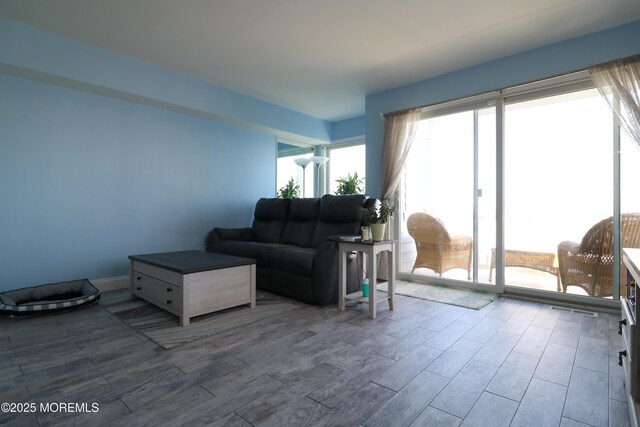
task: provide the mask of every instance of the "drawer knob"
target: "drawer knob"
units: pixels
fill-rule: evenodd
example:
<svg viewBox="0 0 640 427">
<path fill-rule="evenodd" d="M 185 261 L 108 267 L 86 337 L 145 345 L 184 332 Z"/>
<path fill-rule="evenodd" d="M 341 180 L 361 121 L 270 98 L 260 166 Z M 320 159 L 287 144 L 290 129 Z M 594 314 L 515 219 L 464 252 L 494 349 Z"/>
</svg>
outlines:
<svg viewBox="0 0 640 427">
<path fill-rule="evenodd" d="M 622 335 L 622 328 L 623 324 L 625 327 L 627 324 L 626 319 L 623 319 L 618 322 L 619 323 L 619 327 L 618 334 L 621 335 Z"/>
<path fill-rule="evenodd" d="M 142 287 L 137 287 L 137 290 L 140 291 L 142 290 Z"/>
<path fill-rule="evenodd" d="M 620 351 L 618 357 L 618 364 L 619 366 L 623 366 L 622 361 L 622 357 L 627 357 L 627 352 L 626 350 L 624 351 Z"/>
<path fill-rule="evenodd" d="M 168 304 L 172 304 L 172 300 L 167 300 L 166 303 Z"/>
<path fill-rule="evenodd" d="M 165 290 L 168 292 L 172 292 L 172 288 L 170 287 L 169 287 Z"/>
<path fill-rule="evenodd" d="M 136 280 L 138 281 L 142 280 L 142 277 L 141 276 L 137 276 Z"/>
</svg>

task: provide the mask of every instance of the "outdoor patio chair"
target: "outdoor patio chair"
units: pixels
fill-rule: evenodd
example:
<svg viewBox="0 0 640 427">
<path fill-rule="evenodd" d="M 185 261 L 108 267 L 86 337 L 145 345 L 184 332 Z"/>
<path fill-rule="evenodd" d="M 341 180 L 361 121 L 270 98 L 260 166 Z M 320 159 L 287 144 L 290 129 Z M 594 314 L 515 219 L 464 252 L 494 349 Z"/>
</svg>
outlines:
<svg viewBox="0 0 640 427">
<path fill-rule="evenodd" d="M 569 241 L 563 241 L 558 246 L 558 259 L 560 276 L 563 292 L 566 292 L 568 286 L 577 286 L 585 290 L 588 295 L 602 297 L 612 296 L 613 272 L 613 218 L 609 217 L 595 224 L 584 236 L 580 244 Z M 621 237 L 622 247 L 640 247 L 640 213 L 627 213 L 621 215 Z M 622 262 L 620 266 L 621 280 L 625 280 L 625 271 Z"/>
<path fill-rule="evenodd" d="M 427 268 L 433 270 L 441 276 L 450 269 L 459 268 L 467 270 L 468 276 L 467 280 L 471 280 L 471 262 L 472 240 L 470 236 L 450 236 L 442 221 L 426 213 L 419 212 L 411 214 L 407 221 L 408 232 L 415 242 L 417 254 L 412 270 L 412 274 L 418 268 Z"/>
</svg>

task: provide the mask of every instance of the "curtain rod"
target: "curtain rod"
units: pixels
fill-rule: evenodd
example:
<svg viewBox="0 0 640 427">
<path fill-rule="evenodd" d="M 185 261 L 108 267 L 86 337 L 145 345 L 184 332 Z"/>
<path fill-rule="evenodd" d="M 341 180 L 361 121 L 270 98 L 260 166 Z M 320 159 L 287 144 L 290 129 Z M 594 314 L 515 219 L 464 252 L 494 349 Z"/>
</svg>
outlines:
<svg viewBox="0 0 640 427">
<path fill-rule="evenodd" d="M 589 71 L 589 69 L 597 67 L 607 67 L 614 66 L 640 60 L 640 54 L 635 54 L 633 55 L 616 59 L 602 63 L 596 64 L 589 67 L 583 68 L 568 72 L 558 74 L 541 79 L 528 81 L 511 86 L 485 91 L 461 98 L 455 98 L 435 103 L 422 105 L 385 113 L 380 113 L 380 118 L 385 118 L 397 115 L 405 114 L 416 110 L 420 110 L 437 105 L 455 101 L 467 98 L 471 98 L 483 95 L 484 94 L 494 92 L 501 92 L 507 89 L 515 87 L 527 85 L 538 81 L 551 79 L 582 72 Z"/>
<path fill-rule="evenodd" d="M 640 54 L 636 54 L 630 56 L 612 60 L 604 63 L 597 64 L 589 68 L 601 67 L 608 68 L 615 66 L 626 65 L 630 63 L 640 61 Z"/>
<path fill-rule="evenodd" d="M 472 98 L 481 96 L 485 94 L 494 93 L 500 93 L 504 90 L 520 86 L 524 86 L 530 84 L 544 80 L 548 80 L 560 77 L 583 72 L 588 71 L 589 68 L 582 68 L 576 70 L 557 74 L 537 80 L 531 80 L 513 85 L 494 89 L 481 92 L 460 98 L 451 98 L 447 100 L 429 104 L 425 104 L 400 110 L 384 113 L 380 113 L 380 117 L 384 118 L 396 115 L 405 114 L 414 110 L 420 110 L 435 106 L 468 98 Z"/>
</svg>

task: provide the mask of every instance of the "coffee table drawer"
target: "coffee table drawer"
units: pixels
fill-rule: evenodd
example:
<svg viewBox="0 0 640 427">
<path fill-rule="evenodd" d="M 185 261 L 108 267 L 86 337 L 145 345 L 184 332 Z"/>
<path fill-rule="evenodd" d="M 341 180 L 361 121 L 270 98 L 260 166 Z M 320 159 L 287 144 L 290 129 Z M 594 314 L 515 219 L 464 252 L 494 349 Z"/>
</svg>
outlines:
<svg viewBox="0 0 640 427">
<path fill-rule="evenodd" d="M 136 261 L 132 261 L 132 269 L 134 273 L 141 273 L 146 275 L 177 286 L 181 286 L 183 279 L 183 275 L 179 273 L 161 268 L 156 266 L 151 265 Z M 134 276 L 134 280 L 136 279 Z"/>
<path fill-rule="evenodd" d="M 133 288 L 134 294 L 146 299 L 153 299 L 157 306 L 159 304 L 165 307 L 169 307 L 180 312 L 182 305 L 182 288 L 169 283 L 144 274 L 138 271 L 134 271 L 134 286 Z"/>
</svg>

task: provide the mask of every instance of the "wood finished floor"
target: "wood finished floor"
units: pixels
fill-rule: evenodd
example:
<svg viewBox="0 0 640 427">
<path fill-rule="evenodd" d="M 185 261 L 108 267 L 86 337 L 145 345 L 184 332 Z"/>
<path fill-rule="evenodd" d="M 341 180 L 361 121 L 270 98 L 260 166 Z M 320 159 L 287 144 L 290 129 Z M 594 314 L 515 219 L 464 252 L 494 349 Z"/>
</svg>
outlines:
<svg viewBox="0 0 640 427">
<path fill-rule="evenodd" d="M 377 319 L 368 319 L 365 304 L 341 313 L 333 306 L 321 308 L 300 304 L 302 309 L 169 350 L 163 350 L 97 306 L 70 313 L 22 320 L 0 319 L 0 402 L 71 403 L 99 403 L 98 413 L 0 413 L 0 425 L 107 425 L 111 426 L 172 425 L 248 426 L 252 425 L 383 426 L 625 426 L 630 425 L 617 353 L 621 347 L 617 329 L 618 316 L 600 313 L 597 319 L 551 310 L 546 305 L 501 298 L 479 311 L 398 296 L 394 312 L 380 304 Z"/>
</svg>

